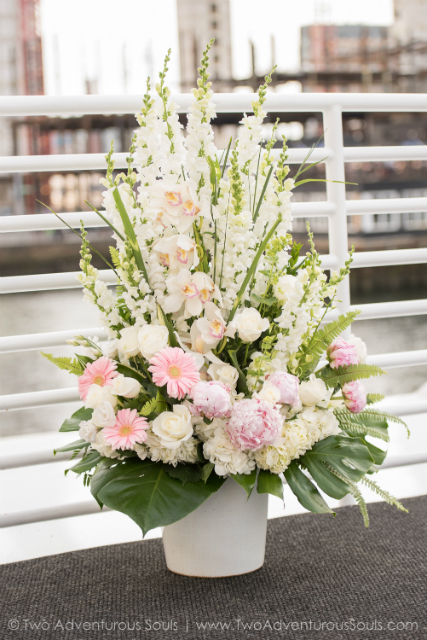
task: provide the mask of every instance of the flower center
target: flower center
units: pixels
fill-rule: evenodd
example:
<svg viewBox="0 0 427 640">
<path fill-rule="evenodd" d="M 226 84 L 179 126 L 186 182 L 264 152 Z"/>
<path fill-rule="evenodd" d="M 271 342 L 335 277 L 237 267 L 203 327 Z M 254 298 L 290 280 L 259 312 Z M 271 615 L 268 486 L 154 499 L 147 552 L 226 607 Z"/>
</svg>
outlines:
<svg viewBox="0 0 427 640">
<path fill-rule="evenodd" d="M 122 425 L 119 430 L 119 435 L 122 436 L 128 436 L 133 433 L 133 430 L 131 426 L 129 425 Z"/>
<path fill-rule="evenodd" d="M 211 323 L 210 326 L 210 330 L 209 332 L 212 337 L 217 337 L 221 338 L 223 335 L 225 326 L 218 320 L 214 319 Z"/>
<path fill-rule="evenodd" d="M 179 192 L 173 191 L 168 191 L 166 192 L 165 193 L 165 197 L 169 205 L 176 206 L 182 204 L 182 198 Z"/>
<path fill-rule="evenodd" d="M 183 211 L 184 215 L 193 216 L 197 215 L 199 213 L 200 209 L 200 208 L 195 205 L 190 199 L 183 204 Z"/>
<path fill-rule="evenodd" d="M 169 375 L 174 378 L 179 378 L 181 374 L 181 372 L 179 368 L 177 366 L 173 365 L 169 368 Z"/>
<path fill-rule="evenodd" d="M 96 375 L 98 376 L 95 376 L 92 382 L 92 384 L 96 384 L 100 386 L 104 386 L 105 382 L 105 380 L 104 376 L 100 375 Z"/>
<path fill-rule="evenodd" d="M 184 285 L 183 284 L 182 289 L 183 295 L 187 297 L 187 298 L 191 298 L 195 297 L 200 294 L 199 293 L 199 292 L 194 284 L 189 283 Z"/>
</svg>

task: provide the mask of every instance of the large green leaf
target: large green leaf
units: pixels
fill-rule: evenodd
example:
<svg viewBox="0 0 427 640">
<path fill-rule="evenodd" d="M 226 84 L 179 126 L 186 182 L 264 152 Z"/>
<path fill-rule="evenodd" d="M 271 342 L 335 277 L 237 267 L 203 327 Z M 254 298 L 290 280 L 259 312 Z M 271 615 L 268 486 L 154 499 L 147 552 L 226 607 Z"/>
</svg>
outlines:
<svg viewBox="0 0 427 640">
<path fill-rule="evenodd" d="M 257 472 L 256 468 L 249 474 L 235 474 L 230 476 L 234 480 L 246 491 L 248 500 L 255 486 L 256 482 Z"/>
<path fill-rule="evenodd" d="M 167 463 L 163 466 L 163 470 L 172 478 L 180 480 L 184 486 L 187 482 L 197 482 L 202 479 L 202 467 L 198 464 L 192 464 L 178 463 L 176 467 Z"/>
<path fill-rule="evenodd" d="M 80 427 L 80 422 L 90 420 L 94 409 L 87 409 L 83 407 L 70 416 L 72 417 L 65 420 L 58 431 L 65 432 L 78 431 Z"/>
<path fill-rule="evenodd" d="M 111 508 L 126 514 L 138 524 L 145 535 L 150 529 L 171 524 L 183 518 L 196 509 L 223 485 L 224 479 L 212 474 L 206 482 L 188 482 L 184 487 L 181 481 L 170 477 L 163 469 L 163 465 L 149 460 L 142 461 L 131 458 L 111 469 L 105 469 L 101 470 L 102 478 L 96 490 L 99 501 Z"/>
<path fill-rule="evenodd" d="M 292 461 L 284 473 L 287 482 L 290 488 L 295 495 L 302 506 L 314 513 L 334 513 L 326 503 L 314 484 L 310 480 L 301 470 L 295 461 Z"/>
<path fill-rule="evenodd" d="M 338 421 L 339 419 L 341 429 L 350 435 L 369 436 L 377 438 L 389 443 L 388 425 L 385 420 L 381 422 L 371 420 L 367 418 L 359 420 L 357 415 L 354 416 L 355 419 L 351 419 L 347 416 L 337 415 Z"/>
<path fill-rule="evenodd" d="M 364 439 L 364 443 L 365 445 L 369 450 L 370 454 L 374 461 L 375 466 L 376 465 L 381 465 L 384 461 L 387 455 L 387 450 L 383 450 L 377 447 Z"/>
<path fill-rule="evenodd" d="M 101 455 L 97 451 L 93 451 L 93 452 L 86 456 L 84 458 L 71 468 L 65 471 L 65 476 L 70 470 L 77 474 L 80 474 L 91 469 L 97 465 L 101 460 Z"/>
<path fill-rule="evenodd" d="M 283 500 L 283 484 L 281 479 L 279 475 L 270 472 L 265 470 L 260 469 L 259 474 L 258 472 L 257 490 L 258 493 L 268 493 L 277 497 Z"/>
<path fill-rule="evenodd" d="M 69 444 L 54 450 L 54 454 L 62 452 L 77 451 L 90 445 L 90 443 L 82 439 L 79 439 Z"/>
<path fill-rule="evenodd" d="M 103 504 L 98 495 L 99 491 L 116 475 L 120 475 L 123 462 L 112 458 L 102 458 L 95 471 L 91 479 L 90 486 L 90 490 L 93 496 L 102 509 Z M 109 471 L 109 473 L 105 472 Z"/>
<path fill-rule="evenodd" d="M 314 445 L 312 449 L 306 452 L 300 461 L 310 474 L 321 490 L 335 499 L 342 499 L 349 491 L 349 485 L 335 475 L 325 467 L 325 463 L 329 464 L 342 476 L 351 483 L 358 482 L 374 463 L 373 459 L 368 448 L 362 439 L 340 435 L 330 436 Z"/>
</svg>

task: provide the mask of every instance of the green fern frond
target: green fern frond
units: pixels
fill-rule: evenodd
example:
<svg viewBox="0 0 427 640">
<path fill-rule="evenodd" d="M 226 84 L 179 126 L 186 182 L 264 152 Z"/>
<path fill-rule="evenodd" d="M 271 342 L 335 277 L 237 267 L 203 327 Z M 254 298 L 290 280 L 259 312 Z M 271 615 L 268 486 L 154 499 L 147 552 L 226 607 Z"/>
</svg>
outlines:
<svg viewBox="0 0 427 640">
<path fill-rule="evenodd" d="M 344 330 L 350 326 L 355 319 L 360 313 L 360 311 L 351 311 L 346 314 L 341 315 L 338 319 L 327 324 L 324 328 L 317 331 L 309 342 L 306 347 L 303 347 L 301 351 L 302 356 L 299 360 L 303 360 L 305 355 L 311 355 L 310 363 L 301 366 L 303 370 L 308 367 L 311 367 L 311 362 L 316 359 L 320 358 L 327 348 Z"/>
<path fill-rule="evenodd" d="M 367 400 L 368 404 L 375 404 L 384 400 L 385 396 L 377 393 L 378 394 L 367 394 Z"/>
<path fill-rule="evenodd" d="M 377 438 L 389 443 L 389 438 L 388 434 L 374 427 L 369 427 L 365 425 L 356 423 L 349 420 L 341 420 L 340 425 L 343 430 L 357 435 L 369 436 Z"/>
<path fill-rule="evenodd" d="M 376 493 L 386 502 L 391 505 L 396 507 L 399 510 L 408 513 L 408 510 L 393 496 L 385 490 L 380 488 L 376 482 L 364 476 L 361 481 L 363 483 L 369 488 Z"/>
<path fill-rule="evenodd" d="M 116 268 L 120 268 L 121 266 L 119 254 L 118 250 L 114 247 L 109 246 L 109 249 L 111 257 L 113 264 Z"/>
<path fill-rule="evenodd" d="M 156 399 L 155 397 L 145 403 L 142 408 L 139 412 L 141 416 L 147 416 L 154 412 L 157 402 L 157 397 Z"/>
<path fill-rule="evenodd" d="M 359 506 L 362 515 L 364 520 L 365 527 L 369 527 L 369 517 L 366 503 L 357 485 L 350 481 L 343 475 L 335 469 L 332 465 L 327 462 L 323 462 L 324 466 L 333 474 L 343 482 L 346 483 L 349 488 L 349 492 L 352 494 Z"/>
<path fill-rule="evenodd" d="M 59 368 L 63 370 L 67 370 L 68 372 L 78 376 L 82 375 L 83 369 L 81 365 L 77 359 L 72 360 L 71 358 L 65 357 L 55 357 L 51 354 L 40 352 L 42 356 L 54 364 Z"/>
<path fill-rule="evenodd" d="M 327 367 L 318 371 L 315 375 L 324 381 L 327 387 L 334 387 L 341 386 L 346 383 L 357 380 L 371 377 L 381 375 L 385 373 L 381 368 L 375 365 L 361 364 L 344 367 L 339 367 L 334 369 Z"/>
<path fill-rule="evenodd" d="M 410 431 L 406 423 L 400 418 L 396 416 L 371 408 L 368 405 L 364 410 L 357 414 L 353 414 L 344 408 L 336 408 L 334 412 L 338 420 L 343 418 L 362 424 L 364 419 L 367 420 L 382 422 L 383 421 L 388 421 L 400 424 L 406 428 L 408 436 L 410 436 Z"/>
</svg>

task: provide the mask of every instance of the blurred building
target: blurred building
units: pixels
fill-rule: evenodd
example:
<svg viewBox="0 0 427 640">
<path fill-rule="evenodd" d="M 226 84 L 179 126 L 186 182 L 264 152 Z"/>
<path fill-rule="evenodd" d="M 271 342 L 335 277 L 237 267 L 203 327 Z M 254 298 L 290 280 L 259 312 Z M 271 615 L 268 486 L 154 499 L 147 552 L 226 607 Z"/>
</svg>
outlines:
<svg viewBox="0 0 427 640">
<path fill-rule="evenodd" d="M 181 92 L 187 92 L 197 85 L 197 69 L 200 65 L 203 50 L 211 39 L 215 38 L 210 57 L 210 67 L 211 79 L 215 91 L 229 91 L 229 82 L 232 77 L 230 11 L 229 0 L 177 0 L 180 58 Z"/>
<path fill-rule="evenodd" d="M 42 42 L 39 29 L 39 0 L 0 0 L 0 95 L 40 95 L 44 93 L 42 50 Z M 28 176 L 23 180 L 17 175 L 14 180 L 9 176 L 0 174 L 0 213 L 11 213 L 11 200 L 23 198 L 31 194 L 33 185 L 32 177 Z M 16 152 L 16 140 L 11 119 L 5 118 L 0 118 L 0 155 L 4 156 L 11 155 Z M 33 139 L 29 130 L 22 130 L 20 143 L 27 154 L 34 153 Z M 35 209 L 31 202 L 35 199 L 30 197 L 28 203 L 30 210 Z"/>
</svg>

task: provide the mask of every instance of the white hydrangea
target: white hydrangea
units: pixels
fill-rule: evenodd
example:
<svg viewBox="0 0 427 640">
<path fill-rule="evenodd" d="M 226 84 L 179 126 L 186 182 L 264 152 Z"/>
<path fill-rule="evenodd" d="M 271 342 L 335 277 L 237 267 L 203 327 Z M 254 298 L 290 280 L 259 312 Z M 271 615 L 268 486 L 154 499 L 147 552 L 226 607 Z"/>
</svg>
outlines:
<svg viewBox="0 0 427 640">
<path fill-rule="evenodd" d="M 253 457 L 235 448 L 231 442 L 223 426 L 216 426 L 213 436 L 204 443 L 203 448 L 204 455 L 209 461 L 215 465 L 215 471 L 218 476 L 227 476 L 233 474 L 249 474 L 255 467 L 255 462 Z"/>
</svg>

